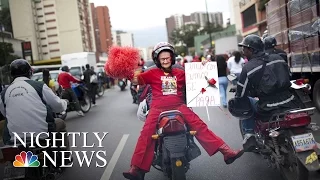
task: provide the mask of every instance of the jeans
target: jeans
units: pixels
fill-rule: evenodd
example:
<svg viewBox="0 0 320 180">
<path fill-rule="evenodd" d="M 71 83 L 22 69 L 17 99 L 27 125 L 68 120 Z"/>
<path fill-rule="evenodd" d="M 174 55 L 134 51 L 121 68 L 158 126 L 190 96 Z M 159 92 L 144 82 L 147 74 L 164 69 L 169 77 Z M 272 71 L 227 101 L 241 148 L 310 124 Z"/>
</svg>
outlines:
<svg viewBox="0 0 320 180">
<path fill-rule="evenodd" d="M 228 80 L 226 76 L 221 76 L 223 77 L 219 77 L 219 88 L 221 101 L 223 106 L 227 106 L 227 93 L 226 93 L 228 85 Z"/>
<path fill-rule="evenodd" d="M 90 83 L 87 87 L 89 90 L 89 95 L 91 99 L 92 104 L 96 104 L 96 97 L 98 86 L 98 84 L 94 83 Z"/>
<path fill-rule="evenodd" d="M 247 119 L 242 120 L 242 127 L 244 134 L 251 133 L 251 134 L 254 133 L 255 121 L 255 119 L 254 118 L 257 112 L 257 108 L 258 100 L 255 99 L 251 97 L 249 97 L 250 103 L 251 101 L 252 108 L 254 112 L 253 116 Z"/>
</svg>

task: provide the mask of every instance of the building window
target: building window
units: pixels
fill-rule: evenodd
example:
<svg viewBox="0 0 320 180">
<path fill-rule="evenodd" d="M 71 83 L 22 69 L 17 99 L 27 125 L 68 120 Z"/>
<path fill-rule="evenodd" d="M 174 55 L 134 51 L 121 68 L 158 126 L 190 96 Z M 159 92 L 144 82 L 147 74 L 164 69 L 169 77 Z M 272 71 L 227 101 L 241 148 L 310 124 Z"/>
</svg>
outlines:
<svg viewBox="0 0 320 180">
<path fill-rule="evenodd" d="M 42 22 L 40 23 L 37 24 L 39 25 L 44 25 L 44 23 Z"/>
<path fill-rule="evenodd" d="M 57 19 L 52 19 L 50 20 L 46 20 L 47 24 L 49 22 L 55 22 L 56 20 Z"/>
<path fill-rule="evenodd" d="M 57 27 L 48 27 L 47 30 L 50 30 L 57 29 Z"/>
<path fill-rule="evenodd" d="M 255 24 L 256 23 L 257 23 L 256 15 L 255 6 L 256 5 L 253 5 L 250 7 L 242 13 L 243 25 L 244 28 L 248 27 Z"/>
<path fill-rule="evenodd" d="M 43 17 L 43 15 L 39 15 L 36 17 L 41 18 Z"/>
<path fill-rule="evenodd" d="M 45 13 L 45 15 L 48 15 L 55 14 L 55 12 L 49 12 Z"/>
<path fill-rule="evenodd" d="M 52 4 L 48 5 L 44 5 L 44 8 L 53 7 L 54 5 L 55 4 Z"/>
<path fill-rule="evenodd" d="M 42 10 L 42 8 L 38 8 L 35 10 Z"/>
<path fill-rule="evenodd" d="M 47 47 L 47 45 L 42 45 L 42 47 Z"/>
<path fill-rule="evenodd" d="M 44 52 L 41 54 L 46 55 L 48 54 L 48 52 Z"/>
<path fill-rule="evenodd" d="M 50 52 L 57 52 L 61 50 L 59 49 L 54 49 L 50 50 Z"/>
<path fill-rule="evenodd" d="M 41 30 L 38 32 L 45 32 L 45 30 Z"/>
<path fill-rule="evenodd" d="M 58 44 L 60 42 L 56 41 L 54 42 L 49 42 L 48 44 L 52 45 L 53 44 Z"/>
<path fill-rule="evenodd" d="M 42 37 L 44 38 L 41 38 L 41 40 L 46 40 L 46 37 Z"/>
<path fill-rule="evenodd" d="M 57 37 L 59 35 L 55 34 L 51 34 L 53 35 L 48 35 L 48 37 Z"/>
</svg>

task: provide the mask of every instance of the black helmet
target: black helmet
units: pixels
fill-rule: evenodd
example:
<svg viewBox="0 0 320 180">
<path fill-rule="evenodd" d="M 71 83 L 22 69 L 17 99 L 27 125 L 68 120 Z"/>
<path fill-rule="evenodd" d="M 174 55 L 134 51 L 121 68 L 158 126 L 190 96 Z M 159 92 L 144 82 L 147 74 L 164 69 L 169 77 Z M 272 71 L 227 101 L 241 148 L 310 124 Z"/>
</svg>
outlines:
<svg viewBox="0 0 320 180">
<path fill-rule="evenodd" d="M 254 114 L 254 112 L 249 98 L 247 97 L 235 97 L 237 98 L 233 98 L 228 101 L 228 109 L 231 114 L 235 117 L 242 118 L 244 119 L 252 117 Z"/>
<path fill-rule="evenodd" d="M 69 72 L 69 67 L 68 66 L 64 66 L 60 69 L 65 72 Z"/>
<path fill-rule="evenodd" d="M 175 51 L 174 46 L 169 43 L 165 42 L 161 42 L 157 44 L 154 48 L 152 54 L 152 58 L 154 62 L 158 68 L 161 68 L 161 66 L 160 62 L 158 58 L 159 54 L 163 51 L 168 51 L 170 52 L 172 57 L 171 57 L 172 59 L 171 66 L 174 65 L 176 60 L 175 59 Z"/>
<path fill-rule="evenodd" d="M 264 38 L 264 43 L 265 49 L 267 49 L 274 48 L 277 44 L 277 43 L 276 39 L 272 36 L 268 36 Z"/>
<path fill-rule="evenodd" d="M 256 35 L 249 35 L 245 37 L 242 42 L 238 44 L 238 46 L 251 48 L 256 51 L 264 51 L 264 45 L 260 37 Z"/>
<path fill-rule="evenodd" d="M 10 65 L 11 76 L 14 78 L 21 77 L 25 77 L 30 78 L 32 75 L 33 71 L 31 66 L 28 62 L 27 60 L 21 59 L 15 59 Z"/>
</svg>

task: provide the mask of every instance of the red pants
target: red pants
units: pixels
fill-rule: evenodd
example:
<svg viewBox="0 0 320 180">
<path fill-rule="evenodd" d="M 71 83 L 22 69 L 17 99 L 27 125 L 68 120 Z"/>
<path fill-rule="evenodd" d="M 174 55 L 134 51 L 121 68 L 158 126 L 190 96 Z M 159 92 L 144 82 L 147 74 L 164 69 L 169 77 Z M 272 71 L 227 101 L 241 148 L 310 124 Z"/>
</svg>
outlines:
<svg viewBox="0 0 320 180">
<path fill-rule="evenodd" d="M 154 108 L 151 108 L 139 138 L 132 158 L 131 165 L 137 166 L 141 169 L 146 171 L 150 171 L 150 168 L 152 164 L 154 155 L 154 150 L 156 141 L 152 139 L 152 135 L 156 133 L 156 127 L 157 121 L 159 116 L 162 111 Z M 181 106 L 177 108 L 184 116 L 186 122 L 189 126 L 192 131 L 197 131 L 196 137 L 199 142 L 209 155 L 210 156 L 214 155 L 218 150 L 219 147 L 225 143 L 220 137 L 216 136 L 198 116 L 185 105 L 181 105 Z"/>
</svg>

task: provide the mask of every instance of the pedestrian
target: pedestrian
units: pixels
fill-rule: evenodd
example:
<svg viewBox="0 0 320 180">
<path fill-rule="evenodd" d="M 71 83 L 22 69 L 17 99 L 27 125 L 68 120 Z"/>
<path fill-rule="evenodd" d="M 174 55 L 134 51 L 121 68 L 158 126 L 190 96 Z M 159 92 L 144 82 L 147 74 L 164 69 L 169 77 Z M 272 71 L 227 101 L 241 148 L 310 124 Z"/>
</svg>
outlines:
<svg viewBox="0 0 320 180">
<path fill-rule="evenodd" d="M 84 81 L 86 85 L 89 90 L 89 95 L 91 98 L 91 100 L 94 107 L 96 104 L 96 97 L 98 85 L 98 80 L 96 72 L 93 69 L 95 68 L 91 67 L 91 69 L 89 64 L 86 64 L 86 69 L 84 73 L 83 72 L 84 77 Z"/>
<path fill-rule="evenodd" d="M 215 58 L 217 62 L 218 71 L 219 87 L 219 88 L 221 100 L 222 104 L 224 108 L 227 108 L 227 93 L 226 93 L 228 85 L 227 72 L 228 72 L 226 59 L 221 55 L 219 55 Z"/>
<path fill-rule="evenodd" d="M 234 51 L 232 55 L 233 56 L 229 58 L 227 62 L 227 65 L 231 75 L 234 74 L 236 77 L 237 78 L 232 81 L 232 83 L 235 87 L 237 85 L 237 81 L 239 80 L 242 69 L 245 63 L 245 61 L 242 57 L 240 52 L 238 51 Z"/>
</svg>

